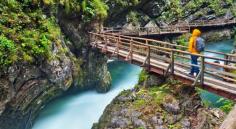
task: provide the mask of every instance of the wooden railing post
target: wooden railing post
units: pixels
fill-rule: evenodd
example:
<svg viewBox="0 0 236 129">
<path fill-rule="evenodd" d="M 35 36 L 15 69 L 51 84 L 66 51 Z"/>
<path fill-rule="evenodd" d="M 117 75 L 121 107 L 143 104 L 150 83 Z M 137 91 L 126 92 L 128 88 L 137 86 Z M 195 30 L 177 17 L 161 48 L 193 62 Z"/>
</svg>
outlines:
<svg viewBox="0 0 236 129">
<path fill-rule="evenodd" d="M 94 43 L 95 41 L 94 47 L 97 47 L 97 42 L 98 44 L 97 38 L 99 38 L 95 35 L 94 41 L 95 39 Z"/>
<path fill-rule="evenodd" d="M 116 45 L 117 49 L 116 47 L 117 51 L 117 56 L 119 59 L 119 47 L 120 39 L 120 35 L 117 40 L 117 47 Z"/>
<path fill-rule="evenodd" d="M 202 87 L 204 84 L 204 80 L 205 66 L 205 58 L 203 55 L 201 58 L 201 68 L 200 73 L 201 71 L 200 76 L 200 83 Z"/>
<path fill-rule="evenodd" d="M 229 57 L 230 56 L 226 55 L 224 56 L 225 60 L 226 60 L 228 61 L 224 61 L 224 65 L 228 65 L 229 64 L 228 59 L 229 61 Z"/>
<path fill-rule="evenodd" d="M 174 52 L 175 51 L 171 50 L 171 73 L 173 76 L 174 72 Z"/>
<path fill-rule="evenodd" d="M 147 58 L 148 56 L 147 62 L 148 66 L 147 67 L 149 72 L 150 70 L 150 62 L 151 64 L 150 55 L 150 46 L 148 46 L 148 53 Z"/>
<path fill-rule="evenodd" d="M 112 35 L 114 31 L 114 30 L 113 26 L 111 29 Z"/>
<path fill-rule="evenodd" d="M 133 39 L 131 39 L 130 44 L 130 61 L 132 64 L 133 56 Z"/>
<path fill-rule="evenodd" d="M 103 36 L 103 37 L 105 41 L 105 44 L 103 48 L 102 47 L 102 52 L 106 52 L 107 50 L 108 40 L 106 36 L 105 35 L 104 33 Z"/>
</svg>

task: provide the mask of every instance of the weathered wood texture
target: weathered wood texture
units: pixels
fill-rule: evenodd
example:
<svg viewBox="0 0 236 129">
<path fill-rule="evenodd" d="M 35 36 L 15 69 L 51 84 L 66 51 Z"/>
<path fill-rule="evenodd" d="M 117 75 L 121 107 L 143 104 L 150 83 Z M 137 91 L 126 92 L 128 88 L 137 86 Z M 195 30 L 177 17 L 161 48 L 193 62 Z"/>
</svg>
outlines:
<svg viewBox="0 0 236 129">
<path fill-rule="evenodd" d="M 121 27 L 115 27 L 117 28 L 111 27 L 104 27 L 102 31 L 103 32 L 118 33 L 124 35 L 134 35 L 139 36 L 152 35 L 156 35 L 175 34 L 181 34 L 191 32 L 189 31 L 193 28 L 200 27 L 218 27 L 230 25 L 236 25 L 236 19 L 230 19 L 232 20 L 226 19 L 228 20 L 198 20 L 190 23 L 184 22 L 180 22 L 174 25 L 163 26 L 159 27 L 141 27 L 130 29 L 125 28 Z"/>
<path fill-rule="evenodd" d="M 151 72 L 167 76 L 171 75 L 181 80 L 186 83 L 190 84 L 194 86 L 198 86 L 207 90 L 213 92 L 217 94 L 231 99 L 236 100 L 236 75 L 228 71 L 236 70 L 235 66 L 236 62 L 235 60 L 229 60 L 233 57 L 236 57 L 235 55 L 222 53 L 213 51 L 207 51 L 209 52 L 221 55 L 228 58 L 222 58 L 207 56 L 200 54 L 192 54 L 186 51 L 186 47 L 179 45 L 173 44 L 166 42 L 155 40 L 142 38 L 126 36 L 112 33 L 90 33 L 92 38 L 91 45 L 101 50 L 105 53 L 110 56 L 115 56 L 123 60 L 131 62 L 144 67 Z M 200 73 L 196 77 L 188 75 L 191 66 L 194 66 L 189 63 L 190 58 L 188 56 L 193 55 L 199 56 L 199 65 L 195 66 L 200 68 Z M 222 63 L 214 63 L 214 61 L 219 61 Z"/>
</svg>

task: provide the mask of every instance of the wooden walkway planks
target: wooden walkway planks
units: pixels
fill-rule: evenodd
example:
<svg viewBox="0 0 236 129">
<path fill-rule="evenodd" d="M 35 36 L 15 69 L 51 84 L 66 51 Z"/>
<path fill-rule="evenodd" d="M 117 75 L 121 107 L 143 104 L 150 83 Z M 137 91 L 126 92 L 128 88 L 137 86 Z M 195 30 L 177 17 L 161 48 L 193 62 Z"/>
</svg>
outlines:
<svg viewBox="0 0 236 129">
<path fill-rule="evenodd" d="M 204 77 L 206 81 L 205 80 L 205 85 L 206 85 L 215 89 L 224 91 L 235 94 L 236 96 L 236 84 L 229 83 L 224 81 L 211 78 L 207 77 Z M 175 73 L 174 71 L 175 76 L 180 76 L 178 77 L 184 78 L 191 81 L 191 82 L 195 81 L 195 78 L 193 77 L 188 76 L 187 74 L 189 71 L 189 70 L 182 68 L 178 66 L 176 67 L 175 68 Z M 156 68 L 163 71 L 164 72 L 160 74 L 164 74 L 169 64 L 164 62 L 152 59 L 151 60 L 151 67 L 155 67 Z M 135 54 L 134 53 L 132 61 L 133 60 L 140 63 L 141 65 L 144 62 L 145 58 L 145 56 L 142 56 Z M 125 58 L 128 54 L 128 52 L 123 50 L 120 50 L 118 56 L 124 57 Z M 112 53 L 115 51 L 115 47 L 109 47 L 108 45 L 107 50 L 107 52 Z M 100 43 L 99 48 L 103 48 L 105 46 L 101 44 Z M 178 71 L 182 71 L 183 72 L 178 72 Z"/>
<path fill-rule="evenodd" d="M 91 45 L 101 50 L 111 56 L 117 55 L 121 60 L 130 61 L 141 66 L 145 66 L 151 71 L 159 74 L 164 75 L 169 72 L 173 74 L 175 77 L 189 84 L 198 83 L 198 85 L 207 90 L 218 94 L 228 98 L 236 100 L 236 83 L 232 83 L 232 81 L 227 81 L 222 78 L 217 77 L 219 76 L 206 76 L 207 69 L 205 69 L 201 76 L 197 79 L 194 77 L 188 76 L 189 69 L 190 65 L 187 67 L 183 67 L 183 64 L 182 64 L 176 60 L 176 55 L 173 59 L 170 57 L 163 57 L 163 54 L 153 53 L 153 51 L 159 49 L 168 53 L 171 51 L 179 52 L 186 55 L 189 55 L 189 53 L 183 51 L 155 46 L 149 45 L 147 41 L 143 41 L 143 44 L 136 41 L 135 42 L 135 38 L 127 39 L 129 37 L 116 36 L 112 36 L 108 34 L 104 34 L 90 33 L 96 37 L 95 42 L 91 42 Z M 174 70 L 171 72 L 170 64 L 173 63 Z M 218 67 L 226 67 L 232 68 L 225 65 L 218 65 Z M 228 75 L 232 75 L 232 74 L 222 71 L 220 72 Z M 207 58 L 201 55 L 199 55 L 202 59 Z M 235 80 L 233 73 L 232 79 L 230 76 L 230 79 Z M 228 62 L 231 60 L 222 59 Z M 215 75 L 220 75 L 220 73 L 215 73 Z M 147 62 L 149 57 L 150 63 Z M 172 63 L 171 60 L 175 60 Z M 228 56 L 233 56 L 232 54 Z M 149 56 L 147 56 L 148 54 L 149 52 Z M 208 62 L 204 62 L 204 64 Z M 208 57 L 213 58 L 214 57 Z M 203 78 L 200 77 L 203 76 Z M 160 42 L 163 43 L 165 42 Z"/>
<path fill-rule="evenodd" d="M 142 36 L 149 35 L 161 35 L 176 34 L 180 34 L 189 33 L 191 29 L 199 27 L 217 27 L 231 25 L 236 25 L 236 19 L 231 19 L 233 20 L 198 20 L 194 22 L 188 23 L 186 22 L 182 23 L 178 23 L 175 25 L 164 26 L 158 27 L 140 27 L 133 29 L 125 29 L 122 27 L 114 28 L 104 27 L 102 31 L 102 32 L 107 33 L 105 32 L 114 33 L 118 33 L 124 35 Z"/>
</svg>

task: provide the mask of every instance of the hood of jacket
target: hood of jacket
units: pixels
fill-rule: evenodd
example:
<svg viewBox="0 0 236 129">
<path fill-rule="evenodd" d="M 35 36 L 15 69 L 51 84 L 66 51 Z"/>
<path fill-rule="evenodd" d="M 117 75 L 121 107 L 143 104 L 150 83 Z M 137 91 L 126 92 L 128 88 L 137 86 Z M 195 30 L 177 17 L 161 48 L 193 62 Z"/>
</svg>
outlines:
<svg viewBox="0 0 236 129">
<path fill-rule="evenodd" d="M 201 35 L 201 31 L 197 29 L 194 29 L 192 35 L 194 37 L 199 37 Z"/>
</svg>

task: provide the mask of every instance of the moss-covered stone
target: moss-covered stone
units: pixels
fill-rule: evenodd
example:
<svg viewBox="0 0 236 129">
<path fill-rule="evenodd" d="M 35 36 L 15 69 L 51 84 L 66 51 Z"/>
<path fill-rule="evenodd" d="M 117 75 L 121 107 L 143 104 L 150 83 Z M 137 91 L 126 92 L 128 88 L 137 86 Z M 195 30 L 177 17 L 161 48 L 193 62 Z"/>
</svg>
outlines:
<svg viewBox="0 0 236 129">
<path fill-rule="evenodd" d="M 91 21 L 85 23 L 85 21 L 80 21 L 85 12 L 77 13 L 73 10 L 68 13 L 65 11 L 63 3 L 60 5 L 53 3 L 56 1 L 33 1 L 29 0 L 25 1 L 14 0 L 0 1 L 0 51 L 0 123 L 0 129 L 30 129 L 33 121 L 43 107 L 52 99 L 61 95 L 69 89 L 71 88 L 80 89 L 101 88 L 101 91 L 105 92 L 109 90 L 111 78 L 107 68 L 106 59 L 103 54 L 99 53 L 98 50 L 89 47 L 88 31 L 93 29 Z M 101 0 L 95 0 L 91 1 L 97 4 L 92 6 L 90 1 L 87 3 L 86 12 L 89 7 L 93 8 L 91 13 L 98 9 L 104 10 L 98 3 Z M 103 15 L 98 12 L 94 15 Z M 76 1 L 70 1 L 69 4 L 71 4 Z"/>
<path fill-rule="evenodd" d="M 146 88 L 141 86 L 135 86 L 138 88 L 131 90 L 126 90 L 121 93 L 113 100 L 111 104 L 107 106 L 105 110 L 98 123 L 94 124 L 93 129 L 116 128 L 136 128 L 153 129 L 158 128 L 171 129 L 194 128 L 198 127 L 205 128 L 218 128 L 222 122 L 224 118 L 224 114 L 221 110 L 217 109 L 210 109 L 206 108 L 201 104 L 201 100 L 194 88 L 183 84 L 175 80 L 169 79 L 168 81 L 161 85 Z M 217 111 L 218 117 L 213 114 Z M 205 114 L 198 115 L 202 113 Z"/>
</svg>

